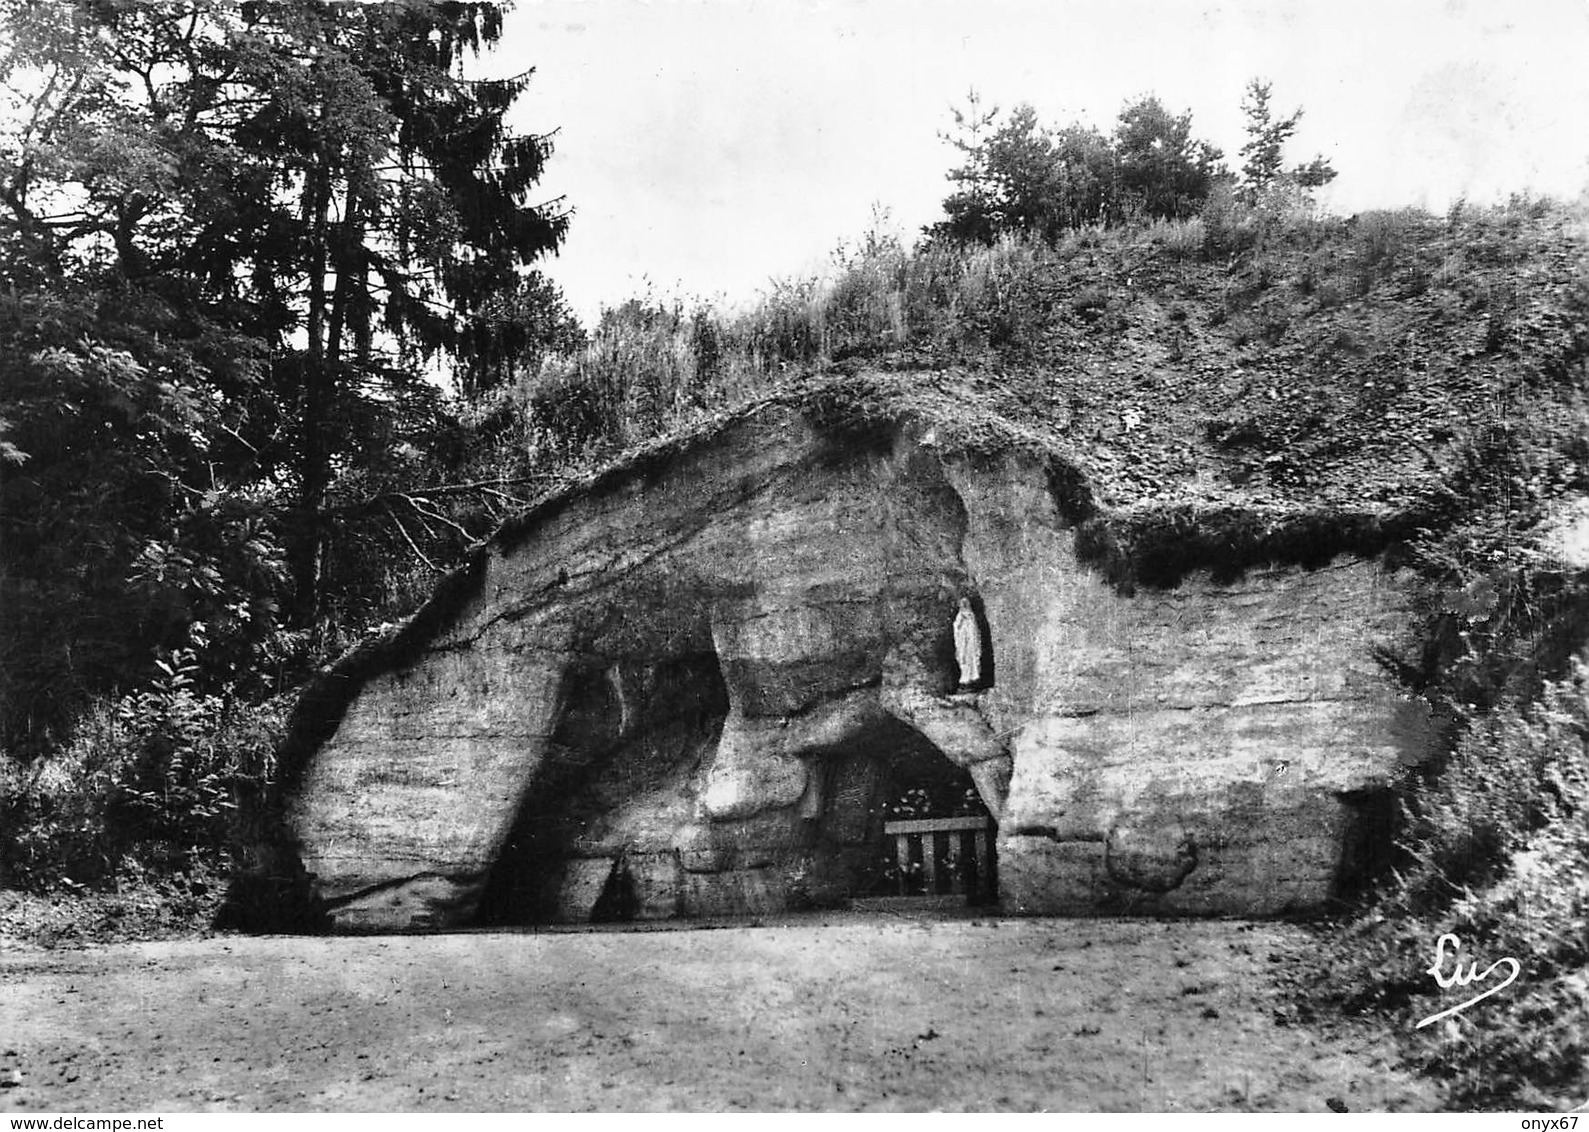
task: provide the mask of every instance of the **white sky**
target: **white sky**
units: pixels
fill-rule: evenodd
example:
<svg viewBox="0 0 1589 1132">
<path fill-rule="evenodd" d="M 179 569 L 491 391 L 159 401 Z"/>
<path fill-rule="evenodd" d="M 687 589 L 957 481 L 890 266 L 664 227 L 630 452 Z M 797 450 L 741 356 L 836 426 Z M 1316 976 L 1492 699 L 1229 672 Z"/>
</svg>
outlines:
<svg viewBox="0 0 1589 1132">
<path fill-rule="evenodd" d="M 1243 139 L 1239 103 L 1249 77 L 1272 80 L 1277 111 L 1306 110 L 1289 156 L 1296 163 L 1322 151 L 1341 173 L 1325 200 L 1336 213 L 1411 204 L 1442 210 L 1459 195 L 1480 202 L 1526 189 L 1573 198 L 1589 184 L 1589 0 L 855 0 L 519 0 L 490 69 L 500 72 L 533 64 L 538 74 L 515 113 L 521 131 L 560 130 L 543 188 L 547 196 L 566 195 L 576 212 L 564 251 L 545 265 L 583 319 L 644 290 L 740 302 L 775 278 L 819 268 L 835 245 L 866 230 L 876 201 L 907 236 L 938 217 L 954 152 L 937 137 L 970 87 L 1001 107 L 1030 101 L 1049 125 L 1079 119 L 1109 131 L 1125 101 L 1153 92 L 1173 111 L 1192 110 L 1194 134 L 1223 147 L 1233 168 Z"/>
</svg>

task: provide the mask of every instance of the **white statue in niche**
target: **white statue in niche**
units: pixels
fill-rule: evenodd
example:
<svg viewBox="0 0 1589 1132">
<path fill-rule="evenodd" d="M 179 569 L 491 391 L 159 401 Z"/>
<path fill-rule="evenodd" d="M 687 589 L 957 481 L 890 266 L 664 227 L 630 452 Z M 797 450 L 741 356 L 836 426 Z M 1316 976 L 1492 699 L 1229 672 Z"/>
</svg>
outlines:
<svg viewBox="0 0 1589 1132">
<path fill-rule="evenodd" d="M 959 669 L 959 687 L 964 688 L 972 687 L 981 681 L 980 667 L 982 648 L 981 631 L 969 597 L 960 597 L 959 608 L 953 623 L 953 633 L 957 665 Z"/>
</svg>

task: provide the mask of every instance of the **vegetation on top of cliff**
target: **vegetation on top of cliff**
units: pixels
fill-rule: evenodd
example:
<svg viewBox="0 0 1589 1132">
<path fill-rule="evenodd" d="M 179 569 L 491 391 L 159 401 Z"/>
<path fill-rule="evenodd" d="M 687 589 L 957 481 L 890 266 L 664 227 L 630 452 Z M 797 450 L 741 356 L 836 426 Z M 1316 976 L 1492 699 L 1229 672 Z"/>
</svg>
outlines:
<svg viewBox="0 0 1589 1132">
<path fill-rule="evenodd" d="M 909 247 L 881 216 L 856 245 L 839 247 L 825 275 L 776 282 L 754 307 L 732 314 L 647 295 L 607 311 L 584 349 L 545 360 L 487 409 L 546 461 L 604 461 L 618 451 L 791 386 L 833 401 L 832 374 L 882 370 L 898 374 L 885 411 L 956 417 L 968 445 L 985 449 L 1030 442 L 1077 463 L 1101 508 L 1134 517 L 1126 526 L 1146 531 L 1148 512 L 1285 514 L 1314 509 L 1397 516 L 1434 514 L 1498 424 L 1582 407 L 1589 277 L 1584 274 L 1585 210 L 1526 198 L 1488 209 L 1455 205 L 1442 218 L 1407 208 L 1342 218 L 1319 214 L 1311 194 L 1336 175 L 1322 156 L 1290 167 L 1285 154 L 1302 112 L 1279 113 L 1269 83 L 1254 79 L 1242 100 L 1247 132 L 1239 174 L 1180 116 L 1149 95 L 1126 105 L 1109 134 L 1082 123 L 1051 129 L 1025 104 L 1002 116 L 972 95 L 948 139 L 960 155 L 940 221 Z M 1565 456 L 1523 487 L 1544 496 L 1583 480 L 1585 463 Z"/>
<path fill-rule="evenodd" d="M 927 245 L 913 252 L 881 237 L 844 262 L 836 280 L 778 291 L 759 308 L 736 318 L 650 307 L 612 314 L 586 353 L 541 376 L 568 402 L 598 406 L 582 432 L 532 393 L 530 414 L 550 445 L 635 443 L 711 410 L 835 370 L 877 368 L 913 377 L 923 398 L 939 393 L 963 404 L 967 419 L 994 417 L 1077 455 L 1108 502 L 1122 506 L 1173 500 L 1265 504 L 1371 503 L 1392 508 L 1460 470 L 1464 452 L 1494 423 L 1525 417 L 1543 399 L 1567 400 L 1582 376 L 1584 287 L 1582 219 L 1562 206 L 1520 201 L 1494 210 L 1458 209 L 1444 219 L 1408 211 L 1349 218 L 1272 217 L 1234 208 L 1230 217 L 1071 233 L 1056 245 L 1008 236 L 991 247 Z"/>
<path fill-rule="evenodd" d="M 533 451 L 570 469 L 624 466 L 648 450 L 670 451 L 757 404 L 807 401 L 823 415 L 911 416 L 936 423 L 942 444 L 985 453 L 1020 448 L 1072 464 L 1087 486 L 1084 518 L 1108 516 L 1094 543 L 1119 573 L 1129 563 L 1140 578 L 1174 578 L 1177 563 L 1240 567 L 1276 554 L 1291 561 L 1326 554 L 1332 522 L 1340 550 L 1369 549 L 1450 524 L 1471 508 L 1503 511 L 1497 545 L 1517 539 L 1550 500 L 1589 484 L 1589 444 L 1583 436 L 1589 290 L 1580 210 L 1526 199 L 1493 209 L 1455 208 L 1443 219 L 1407 210 L 1341 219 L 1246 204 L 1215 193 L 1195 219 L 1069 232 L 1056 242 L 1005 235 L 989 246 L 927 242 L 913 250 L 877 232 L 841 259 L 832 279 L 779 286 L 754 309 L 733 317 L 647 301 L 610 312 L 586 349 L 501 392 L 496 409 Z"/>
</svg>

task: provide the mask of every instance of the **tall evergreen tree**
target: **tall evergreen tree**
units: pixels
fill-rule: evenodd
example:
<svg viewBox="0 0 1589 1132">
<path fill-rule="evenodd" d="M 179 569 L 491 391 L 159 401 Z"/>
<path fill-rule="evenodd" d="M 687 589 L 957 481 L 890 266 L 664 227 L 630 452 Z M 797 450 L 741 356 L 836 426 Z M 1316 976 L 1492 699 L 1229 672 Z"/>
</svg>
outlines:
<svg viewBox="0 0 1589 1132">
<path fill-rule="evenodd" d="M 197 515 L 253 509 L 262 562 L 277 571 L 284 548 L 292 584 L 257 587 L 285 599 L 297 625 L 312 626 L 322 611 L 333 485 L 383 473 L 397 454 L 449 433 L 435 374 L 450 370 L 463 390 L 488 388 L 549 333 L 567 333 L 566 310 L 529 267 L 563 239 L 568 212 L 531 199 L 551 149 L 549 136 L 514 136 L 505 123 L 532 76 L 471 78 L 465 65 L 501 38 L 502 4 L 408 0 L 379 4 L 292 0 L 0 0 L 0 95 L 11 103 L 0 121 L 0 278 L 11 290 L 0 333 L 13 361 L 0 392 L 0 585 L 41 612 L 31 636 L 10 636 L 0 667 L 48 652 L 85 687 L 123 677 L 152 624 L 119 624 L 107 601 L 144 581 L 168 594 L 214 589 L 218 608 L 234 606 L 251 583 L 229 569 Z M 157 603 L 173 625 L 204 612 L 166 598 Z M 121 646 L 76 648 L 91 623 Z M 81 656 L 113 657 L 111 673 L 84 674 Z M 142 502 L 132 507 L 124 491 L 95 491 L 120 477 Z M 17 712 L 5 679 L 0 676 L 0 711 Z M 46 611 L 71 607 L 82 613 L 68 625 Z M 102 549 L 98 556 L 68 546 L 85 537 Z"/>
<path fill-rule="evenodd" d="M 940 133 L 939 137 L 954 147 L 962 156 L 962 162 L 946 175 L 956 188 L 943 202 L 947 219 L 931 230 L 936 234 L 958 242 L 991 242 L 997 231 L 997 222 L 994 213 L 996 191 L 989 165 L 989 136 L 999 114 L 999 107 L 984 107 L 980 95 L 973 89 L 968 93 L 966 108 L 950 107 L 954 125 L 954 133 Z"/>
</svg>

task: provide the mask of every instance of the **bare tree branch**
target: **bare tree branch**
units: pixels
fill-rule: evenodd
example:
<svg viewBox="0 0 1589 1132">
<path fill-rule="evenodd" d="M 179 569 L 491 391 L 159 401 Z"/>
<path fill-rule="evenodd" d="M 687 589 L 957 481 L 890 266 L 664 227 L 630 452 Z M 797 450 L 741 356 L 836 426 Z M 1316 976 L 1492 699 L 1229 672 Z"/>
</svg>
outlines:
<svg viewBox="0 0 1589 1132">
<path fill-rule="evenodd" d="M 494 496 L 513 506 L 526 507 L 530 505 L 530 500 L 511 494 L 501 489 L 512 486 L 535 484 L 546 484 L 560 480 L 560 476 L 550 473 L 536 476 L 490 479 L 397 491 L 382 492 L 351 503 L 328 509 L 328 514 L 348 515 L 362 513 L 385 505 L 392 500 L 425 499 L 470 494 L 477 494 Z"/>
<path fill-rule="evenodd" d="M 398 497 L 404 501 L 421 517 L 421 521 L 428 518 L 451 528 L 468 542 L 473 542 L 477 537 L 457 522 L 433 510 L 421 506 L 419 502 L 411 495 L 404 493 L 399 493 Z"/>
<path fill-rule="evenodd" d="M 393 523 L 416 557 L 434 572 L 440 573 L 441 571 L 437 564 L 424 553 L 417 544 L 402 523 L 391 506 L 387 504 L 385 508 Z"/>
</svg>

